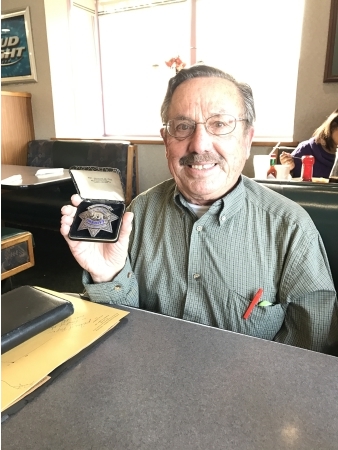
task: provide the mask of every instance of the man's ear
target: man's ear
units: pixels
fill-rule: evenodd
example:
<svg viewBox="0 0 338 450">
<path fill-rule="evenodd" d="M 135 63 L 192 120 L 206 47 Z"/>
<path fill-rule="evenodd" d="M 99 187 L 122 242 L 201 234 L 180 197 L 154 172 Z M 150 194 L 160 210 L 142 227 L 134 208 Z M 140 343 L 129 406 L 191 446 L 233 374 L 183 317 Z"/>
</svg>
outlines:
<svg viewBox="0 0 338 450">
<path fill-rule="evenodd" d="M 167 133 L 165 128 L 161 128 L 160 131 L 161 136 L 164 142 L 165 148 L 165 152 L 166 158 L 168 158 L 167 147 Z"/>
<path fill-rule="evenodd" d="M 246 155 L 246 159 L 248 159 L 250 155 L 252 142 L 254 135 L 254 127 L 250 127 L 250 128 L 247 132 L 246 141 L 247 151 Z"/>
<path fill-rule="evenodd" d="M 162 138 L 164 142 L 165 145 L 166 143 L 167 136 L 166 134 L 166 130 L 164 127 L 160 129 L 160 133 Z"/>
</svg>

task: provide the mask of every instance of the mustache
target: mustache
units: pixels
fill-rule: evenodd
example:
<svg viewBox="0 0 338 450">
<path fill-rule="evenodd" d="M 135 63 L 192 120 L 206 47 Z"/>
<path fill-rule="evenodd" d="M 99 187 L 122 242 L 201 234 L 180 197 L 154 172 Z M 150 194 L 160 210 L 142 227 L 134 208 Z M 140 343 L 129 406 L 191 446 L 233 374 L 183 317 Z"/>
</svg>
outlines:
<svg viewBox="0 0 338 450">
<path fill-rule="evenodd" d="M 211 164 L 213 163 L 222 165 L 225 161 L 224 158 L 219 155 L 211 153 L 211 154 L 207 153 L 203 154 L 196 154 L 192 153 L 179 159 L 180 166 L 193 165 Z"/>
</svg>

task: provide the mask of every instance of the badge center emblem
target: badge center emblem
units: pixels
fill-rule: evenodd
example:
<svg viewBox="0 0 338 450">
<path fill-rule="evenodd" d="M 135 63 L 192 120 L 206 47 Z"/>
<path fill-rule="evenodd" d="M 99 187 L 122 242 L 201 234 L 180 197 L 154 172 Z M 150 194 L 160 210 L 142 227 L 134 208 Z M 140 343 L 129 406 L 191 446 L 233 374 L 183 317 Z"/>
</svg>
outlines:
<svg viewBox="0 0 338 450">
<path fill-rule="evenodd" d="M 85 211 L 78 215 L 82 219 L 77 231 L 88 229 L 91 237 L 95 237 L 101 230 L 109 233 L 113 233 L 112 226 L 112 222 L 117 220 L 119 217 L 112 212 L 113 208 L 109 206 L 102 204 L 95 204 L 88 207 L 86 211 Z"/>
</svg>

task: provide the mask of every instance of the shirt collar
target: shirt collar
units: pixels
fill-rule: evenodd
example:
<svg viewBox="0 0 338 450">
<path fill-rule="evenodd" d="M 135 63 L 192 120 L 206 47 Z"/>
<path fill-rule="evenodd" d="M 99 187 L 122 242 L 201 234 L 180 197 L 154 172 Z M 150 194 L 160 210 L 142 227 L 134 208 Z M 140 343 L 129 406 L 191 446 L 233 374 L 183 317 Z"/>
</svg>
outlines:
<svg viewBox="0 0 338 450">
<path fill-rule="evenodd" d="M 220 225 L 224 224 L 227 220 L 241 210 L 246 195 L 245 188 L 243 180 L 242 174 L 234 188 L 223 197 L 217 200 L 212 204 L 211 204 L 208 212 L 207 213 L 216 215 L 217 213 Z M 187 209 L 191 210 L 188 207 L 187 201 L 178 189 L 177 185 L 175 185 L 174 194 L 174 201 L 177 206 L 185 213 Z"/>
</svg>

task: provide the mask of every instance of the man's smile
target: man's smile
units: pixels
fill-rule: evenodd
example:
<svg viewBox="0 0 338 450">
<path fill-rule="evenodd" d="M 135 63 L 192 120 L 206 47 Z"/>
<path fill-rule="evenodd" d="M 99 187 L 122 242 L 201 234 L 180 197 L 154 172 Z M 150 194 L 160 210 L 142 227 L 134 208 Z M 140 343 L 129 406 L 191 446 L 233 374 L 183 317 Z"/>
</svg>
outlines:
<svg viewBox="0 0 338 450">
<path fill-rule="evenodd" d="M 214 153 L 209 153 L 199 154 L 191 153 L 191 154 L 184 156 L 180 158 L 179 163 L 182 166 L 188 166 L 191 168 L 199 170 L 206 170 L 211 168 L 218 164 L 222 166 L 224 162 L 224 158 Z"/>
<path fill-rule="evenodd" d="M 217 164 L 215 163 L 213 164 L 197 165 L 190 165 L 188 166 L 192 168 L 193 169 L 202 170 L 206 170 L 211 168 L 215 166 Z"/>
</svg>

